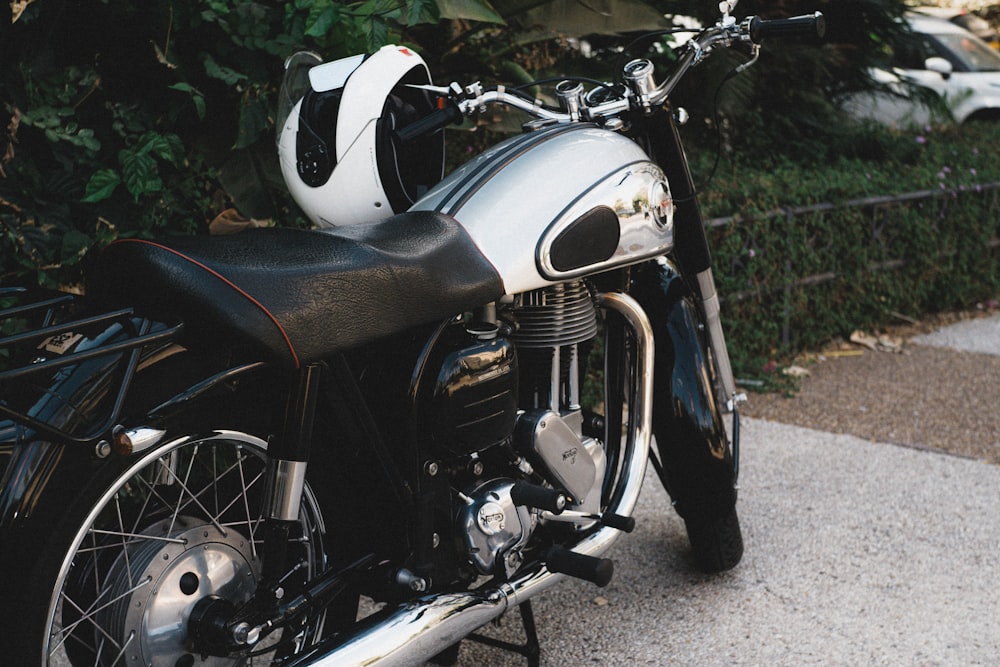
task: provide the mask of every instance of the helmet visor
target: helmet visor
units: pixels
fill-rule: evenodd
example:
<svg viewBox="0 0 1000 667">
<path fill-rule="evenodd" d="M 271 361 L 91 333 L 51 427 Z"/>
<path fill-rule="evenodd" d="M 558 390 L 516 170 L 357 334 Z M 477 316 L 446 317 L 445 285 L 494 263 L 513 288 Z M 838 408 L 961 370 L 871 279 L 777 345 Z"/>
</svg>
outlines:
<svg viewBox="0 0 1000 667">
<path fill-rule="evenodd" d="M 279 93 L 276 122 L 276 141 L 280 144 L 280 136 L 285 127 L 287 118 L 295 106 L 311 88 L 308 74 L 310 69 L 323 62 L 318 54 L 308 51 L 301 51 L 293 54 L 287 58 L 284 65 L 285 71 Z"/>
</svg>

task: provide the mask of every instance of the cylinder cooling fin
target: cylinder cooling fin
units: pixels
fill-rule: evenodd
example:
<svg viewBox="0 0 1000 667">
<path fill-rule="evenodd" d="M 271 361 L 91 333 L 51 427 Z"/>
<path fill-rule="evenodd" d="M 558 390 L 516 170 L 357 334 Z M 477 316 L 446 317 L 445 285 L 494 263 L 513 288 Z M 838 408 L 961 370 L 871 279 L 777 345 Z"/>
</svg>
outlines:
<svg viewBox="0 0 1000 667">
<path fill-rule="evenodd" d="M 518 327 L 512 338 L 517 346 L 527 349 L 569 345 L 586 341 L 596 336 L 598 331 L 597 312 L 590 292 L 582 280 L 554 285 L 523 294 L 517 312 Z"/>
</svg>

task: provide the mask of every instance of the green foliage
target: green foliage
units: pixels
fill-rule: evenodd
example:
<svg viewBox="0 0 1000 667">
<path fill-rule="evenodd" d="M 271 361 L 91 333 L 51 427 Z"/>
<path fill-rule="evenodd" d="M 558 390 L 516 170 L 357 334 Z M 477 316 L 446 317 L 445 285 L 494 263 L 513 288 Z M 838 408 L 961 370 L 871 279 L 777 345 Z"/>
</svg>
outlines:
<svg viewBox="0 0 1000 667">
<path fill-rule="evenodd" d="M 930 128 L 894 134 L 867 127 L 863 136 L 882 136 L 879 158 L 843 157 L 807 168 L 784 157 L 763 161 L 732 160 L 723 165 L 700 199 L 707 216 L 716 218 L 710 229 L 718 285 L 735 366 L 742 377 L 759 377 L 774 358 L 786 358 L 859 328 L 878 327 L 905 317 L 963 307 L 1000 295 L 1000 266 L 996 241 L 1000 234 L 1000 166 L 986 148 L 1000 139 L 1000 125 L 980 124 L 966 126 Z M 700 156 L 694 168 L 703 174 L 710 168 L 708 156 Z"/>
<path fill-rule="evenodd" d="M 234 205 L 248 216 L 279 219 L 294 225 L 299 215 L 281 185 L 273 143 L 274 112 L 283 59 L 298 49 L 314 49 L 329 59 L 372 50 L 390 41 L 400 41 L 412 27 L 440 20 L 441 13 L 435 0 L 368 0 L 361 2 L 318 0 L 266 3 L 253 0 L 198 0 L 191 3 L 53 0 L 39 0 L 28 5 L 12 25 L 8 2 L 0 26 L 0 132 L 0 195 L 0 277 L 4 284 L 27 279 L 48 286 L 75 283 L 86 252 L 117 237 L 201 231 L 221 210 Z M 497 15 L 486 1 L 480 0 L 449 9 L 455 17 Z"/>
</svg>

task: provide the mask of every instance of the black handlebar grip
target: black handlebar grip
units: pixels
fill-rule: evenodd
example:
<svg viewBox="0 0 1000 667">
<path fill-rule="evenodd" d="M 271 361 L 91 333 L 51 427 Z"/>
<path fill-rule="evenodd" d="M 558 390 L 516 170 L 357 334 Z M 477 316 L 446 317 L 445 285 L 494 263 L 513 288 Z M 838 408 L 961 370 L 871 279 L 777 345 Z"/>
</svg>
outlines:
<svg viewBox="0 0 1000 667">
<path fill-rule="evenodd" d="M 515 505 L 529 507 L 549 511 L 557 515 L 563 512 L 566 507 L 567 501 L 563 493 L 555 489 L 548 488 L 522 481 L 518 481 L 512 487 L 510 493 L 511 499 Z"/>
<path fill-rule="evenodd" d="M 546 563 L 550 571 L 567 575 L 588 581 L 600 587 L 604 587 L 611 581 L 614 571 L 613 560 L 581 554 L 567 549 L 559 545 L 554 545 L 548 551 L 546 557 Z"/>
<path fill-rule="evenodd" d="M 767 37 L 776 36 L 811 35 L 821 38 L 825 35 L 826 27 L 826 21 L 824 16 L 820 11 L 813 14 L 804 15 L 783 19 L 764 20 L 754 16 L 750 21 L 749 32 L 750 39 L 755 43 L 759 43 Z"/>
<path fill-rule="evenodd" d="M 462 119 L 463 115 L 460 109 L 456 106 L 450 104 L 444 108 L 437 110 L 418 120 L 399 129 L 395 134 L 400 140 L 405 142 L 436 131 Z"/>
</svg>

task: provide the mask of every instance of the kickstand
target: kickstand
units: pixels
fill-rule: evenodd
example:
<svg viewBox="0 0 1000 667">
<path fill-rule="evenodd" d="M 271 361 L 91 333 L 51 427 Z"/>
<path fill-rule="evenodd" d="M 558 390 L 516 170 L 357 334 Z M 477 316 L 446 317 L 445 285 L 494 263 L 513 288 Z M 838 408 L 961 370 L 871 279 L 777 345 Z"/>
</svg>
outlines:
<svg viewBox="0 0 1000 667">
<path fill-rule="evenodd" d="M 516 644 L 485 636 L 473 634 L 467 637 L 468 640 L 522 655 L 528 659 L 528 667 L 539 667 L 541 650 L 530 600 L 520 604 L 519 609 L 526 640 L 524 644 Z"/>
</svg>

